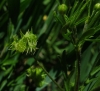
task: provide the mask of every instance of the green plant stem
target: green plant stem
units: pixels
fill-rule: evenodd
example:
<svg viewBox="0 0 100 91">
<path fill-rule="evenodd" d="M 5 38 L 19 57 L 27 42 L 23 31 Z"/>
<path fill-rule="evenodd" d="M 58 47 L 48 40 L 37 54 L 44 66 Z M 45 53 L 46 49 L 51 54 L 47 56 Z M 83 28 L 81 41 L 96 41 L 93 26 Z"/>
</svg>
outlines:
<svg viewBox="0 0 100 91">
<path fill-rule="evenodd" d="M 78 46 L 77 41 L 78 41 L 77 36 L 77 30 L 75 26 L 72 30 L 72 34 L 73 32 L 72 37 L 73 43 L 75 46 L 76 55 L 75 68 L 75 84 L 74 91 L 78 91 L 79 87 L 80 77 L 80 68 L 81 54 L 81 48 L 82 47 Z"/>
<path fill-rule="evenodd" d="M 80 77 L 80 67 L 81 55 L 81 48 L 77 47 L 76 49 L 76 53 L 77 59 L 75 64 L 76 68 L 75 66 L 76 73 L 75 78 L 75 87 L 74 91 L 78 91 L 79 87 Z"/>
<path fill-rule="evenodd" d="M 45 69 L 43 66 L 43 64 L 37 61 L 38 64 L 44 71 L 48 76 L 55 84 L 60 90 L 60 91 L 64 91 L 57 83 L 49 74 Z"/>
</svg>

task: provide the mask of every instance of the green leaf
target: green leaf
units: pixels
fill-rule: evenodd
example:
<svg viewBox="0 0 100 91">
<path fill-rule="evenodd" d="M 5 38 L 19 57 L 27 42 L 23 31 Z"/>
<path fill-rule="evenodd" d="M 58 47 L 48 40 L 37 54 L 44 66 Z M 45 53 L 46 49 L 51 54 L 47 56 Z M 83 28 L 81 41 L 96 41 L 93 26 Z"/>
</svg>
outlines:
<svg viewBox="0 0 100 91">
<path fill-rule="evenodd" d="M 75 23 L 75 27 L 76 26 L 84 22 L 86 22 L 84 21 L 88 18 L 86 17 L 81 18 L 80 20 Z"/>
<path fill-rule="evenodd" d="M 94 68 L 90 75 L 92 76 L 96 74 L 96 73 L 100 71 L 100 66 L 98 66 Z"/>
<path fill-rule="evenodd" d="M 92 87 L 91 91 L 99 91 L 100 89 L 100 76 L 96 81 L 93 87 Z"/>
<path fill-rule="evenodd" d="M 67 29 L 66 33 L 62 32 L 63 37 L 68 40 L 71 40 L 71 36 L 72 32 L 71 32 Z"/>
<path fill-rule="evenodd" d="M 23 12 L 28 6 L 29 8 L 29 5 L 32 0 L 20 0 L 20 12 Z"/>
<path fill-rule="evenodd" d="M 1 28 L 3 26 L 4 27 L 6 22 L 7 22 L 9 17 L 8 16 L 8 12 L 4 12 L 0 17 L 0 22 L 1 20 L 0 25 Z M 6 27 L 7 27 L 7 26 L 6 25 Z"/>
<path fill-rule="evenodd" d="M 42 87 L 38 87 L 37 86 L 36 91 L 40 91 L 44 88 L 50 83 L 53 81 L 47 76 L 46 77 L 44 81 L 45 83 Z M 56 79 L 56 75 L 57 71 L 55 72 L 54 73 L 52 68 L 49 73 L 53 79 Z"/>
<path fill-rule="evenodd" d="M 28 58 L 26 62 L 26 65 L 27 63 L 30 67 L 35 61 L 35 59 L 33 58 Z"/>
<path fill-rule="evenodd" d="M 99 25 L 95 27 L 87 30 L 85 33 L 84 32 L 80 38 L 79 37 L 78 44 L 79 46 L 83 45 L 86 39 L 90 38 L 92 36 L 100 30 L 100 25 Z"/>
<path fill-rule="evenodd" d="M 2 90 L 7 83 L 7 80 L 4 80 L 0 85 L 0 91 L 2 91 Z"/>
<path fill-rule="evenodd" d="M 70 21 L 70 20 L 67 15 L 64 14 L 64 18 L 66 23 L 69 23 Z"/>
<path fill-rule="evenodd" d="M 8 65 L 12 65 L 16 64 L 17 60 L 12 59 L 4 61 L 2 65 L 4 66 Z"/>
<path fill-rule="evenodd" d="M 25 79 L 26 75 L 26 72 L 24 72 L 24 73 L 18 76 L 15 80 L 16 83 L 18 84 L 22 84 Z"/>
<path fill-rule="evenodd" d="M 80 82 L 82 83 L 87 80 L 87 79 L 90 75 L 91 74 L 91 70 L 92 70 L 94 65 L 97 60 L 97 58 L 99 55 L 99 53 L 95 50 L 94 56 L 91 52 L 92 46 L 91 44 L 85 51 L 86 52 L 82 53 L 81 67 L 80 70 Z"/>
<path fill-rule="evenodd" d="M 79 1 L 75 1 L 71 11 L 71 15 L 70 13 L 71 16 L 76 10 L 77 6 L 79 6 Z"/>
<path fill-rule="evenodd" d="M 56 11 L 54 11 L 53 14 L 56 20 L 59 21 L 63 26 L 63 23 L 61 19 L 57 16 Z"/>
<path fill-rule="evenodd" d="M 7 0 L 1 0 L 0 3 L 0 10 L 2 8 L 6 1 Z"/>
<path fill-rule="evenodd" d="M 10 71 L 11 73 L 13 69 L 12 65 L 11 67 L 7 69 L 4 73 L 4 76 L 8 75 L 9 73 L 10 75 Z"/>
<path fill-rule="evenodd" d="M 84 4 L 84 0 L 79 4 L 77 5 L 79 5 L 75 11 L 70 17 L 71 23 L 71 25 L 74 25 L 79 18 L 82 14 L 84 10 L 89 2 L 89 0 L 85 3 Z M 77 3 L 76 2 L 76 4 L 77 4 Z"/>
<path fill-rule="evenodd" d="M 87 41 L 96 42 L 100 42 L 100 39 L 84 39 Z"/>
<path fill-rule="evenodd" d="M 93 17 L 92 16 L 90 22 L 89 23 L 89 27 L 94 26 L 93 24 L 95 24 L 95 23 L 99 17 L 100 13 L 99 10 L 97 13 L 96 11 Z"/>
</svg>

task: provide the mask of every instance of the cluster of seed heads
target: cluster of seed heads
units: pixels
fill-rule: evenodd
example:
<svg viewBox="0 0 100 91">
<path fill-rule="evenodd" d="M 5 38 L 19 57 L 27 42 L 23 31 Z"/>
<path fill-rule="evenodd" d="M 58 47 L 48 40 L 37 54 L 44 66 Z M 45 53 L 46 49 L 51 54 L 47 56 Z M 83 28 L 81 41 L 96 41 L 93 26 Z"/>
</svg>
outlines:
<svg viewBox="0 0 100 91">
<path fill-rule="evenodd" d="M 37 36 L 32 33 L 33 32 L 27 31 L 25 35 L 23 33 L 21 39 L 18 39 L 18 36 L 14 36 L 14 40 L 11 45 L 10 49 L 20 52 L 25 52 L 26 50 L 26 53 L 34 52 L 37 48 L 36 46 L 37 44 Z"/>
</svg>

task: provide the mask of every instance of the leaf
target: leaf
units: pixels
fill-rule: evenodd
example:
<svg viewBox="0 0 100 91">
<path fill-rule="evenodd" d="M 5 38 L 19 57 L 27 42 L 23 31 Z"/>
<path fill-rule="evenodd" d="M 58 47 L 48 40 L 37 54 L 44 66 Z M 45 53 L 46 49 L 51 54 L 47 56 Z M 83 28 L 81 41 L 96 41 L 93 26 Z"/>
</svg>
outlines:
<svg viewBox="0 0 100 91">
<path fill-rule="evenodd" d="M 92 76 L 96 74 L 96 73 L 100 71 L 100 66 L 98 66 L 94 68 L 90 75 Z"/>
<path fill-rule="evenodd" d="M 32 0 L 20 0 L 20 12 L 23 12 L 28 6 L 29 8 L 29 5 Z"/>
<path fill-rule="evenodd" d="M 66 33 L 62 32 L 63 37 L 68 40 L 71 40 L 71 36 L 72 32 L 70 32 L 67 28 L 67 32 Z"/>
<path fill-rule="evenodd" d="M 0 32 L 0 38 L 1 40 L 4 36 L 4 32 Z"/>
<path fill-rule="evenodd" d="M 20 34 L 21 38 L 25 35 L 23 33 L 20 29 Z"/>
<path fill-rule="evenodd" d="M 4 73 L 4 76 L 8 75 L 9 73 L 10 75 L 10 71 L 11 73 L 13 69 L 12 65 L 11 67 L 7 69 Z"/>
<path fill-rule="evenodd" d="M 75 25 L 76 26 L 80 24 L 81 23 L 86 22 L 84 21 L 88 18 L 87 17 L 83 17 L 83 18 L 76 22 Z"/>
<path fill-rule="evenodd" d="M 94 65 L 97 60 L 98 55 L 99 55 L 97 51 L 96 50 L 94 55 L 92 55 L 91 51 L 92 45 L 90 45 L 85 51 L 82 55 L 82 58 L 80 68 L 80 81 L 82 84 L 85 80 L 86 82 L 86 79 L 90 76 L 91 72 L 91 70 L 92 70 Z"/>
<path fill-rule="evenodd" d="M 98 12 L 95 12 L 95 14 L 91 19 L 89 23 L 89 27 L 94 26 L 92 25 L 96 22 L 100 15 L 100 14 L 99 10 Z"/>
<path fill-rule="evenodd" d="M 67 15 L 64 14 L 64 18 L 66 23 L 70 22 L 70 20 Z"/>
<path fill-rule="evenodd" d="M 27 65 L 31 66 L 35 61 L 35 59 L 33 58 L 28 58 L 26 62 Z"/>
<path fill-rule="evenodd" d="M 89 0 L 85 3 L 84 4 L 84 0 L 79 4 L 77 5 L 79 5 L 75 11 L 70 17 L 71 23 L 71 25 L 74 25 L 82 14 L 82 13 L 86 7 L 89 2 Z M 76 2 L 76 4 L 77 4 L 77 3 Z"/>
<path fill-rule="evenodd" d="M 91 90 L 91 91 L 99 91 L 100 90 L 100 76 L 96 81 L 94 85 Z M 98 89 L 99 89 L 99 90 L 98 90 Z"/>
<path fill-rule="evenodd" d="M 86 39 L 90 38 L 92 36 L 100 30 L 100 25 L 96 26 L 95 28 L 91 28 L 89 29 L 79 38 L 78 43 L 79 46 L 83 45 L 83 43 L 84 43 Z"/>
<path fill-rule="evenodd" d="M 0 85 L 0 91 L 2 91 L 2 90 L 7 83 L 7 80 L 4 80 Z"/>
<path fill-rule="evenodd" d="M 100 39 L 84 39 L 87 41 L 96 42 L 100 42 Z"/>
<path fill-rule="evenodd" d="M 56 11 L 54 11 L 53 14 L 56 20 L 59 21 L 63 26 L 63 23 L 61 19 L 57 16 Z"/>
<path fill-rule="evenodd" d="M 12 65 L 16 64 L 16 60 L 11 59 L 9 60 L 4 61 L 2 65 L 4 66 L 8 65 Z"/>
<path fill-rule="evenodd" d="M 45 81 L 45 83 L 42 87 L 38 87 L 37 86 L 36 91 L 40 91 L 44 88 L 50 83 L 53 81 L 47 76 L 44 81 Z M 53 79 L 56 79 L 56 73 L 58 72 L 54 72 L 52 68 L 49 73 Z"/>
<path fill-rule="evenodd" d="M 5 27 L 3 26 L 8 27 L 6 26 L 5 25 L 5 24 L 8 20 L 9 16 L 8 18 L 8 12 L 3 13 L 0 17 L 0 21 L 1 21 L 0 23 L 0 27 Z"/>
<path fill-rule="evenodd" d="M 26 72 L 24 72 L 24 73 L 18 76 L 15 80 L 16 83 L 18 84 L 22 84 L 25 79 L 26 75 Z"/>
<path fill-rule="evenodd" d="M 1 0 L 0 3 L 0 9 L 1 9 L 6 1 L 7 0 Z"/>
<path fill-rule="evenodd" d="M 75 2 L 71 11 L 71 15 L 70 13 L 71 16 L 75 11 L 78 5 L 79 5 L 79 1 L 75 1 Z"/>
</svg>

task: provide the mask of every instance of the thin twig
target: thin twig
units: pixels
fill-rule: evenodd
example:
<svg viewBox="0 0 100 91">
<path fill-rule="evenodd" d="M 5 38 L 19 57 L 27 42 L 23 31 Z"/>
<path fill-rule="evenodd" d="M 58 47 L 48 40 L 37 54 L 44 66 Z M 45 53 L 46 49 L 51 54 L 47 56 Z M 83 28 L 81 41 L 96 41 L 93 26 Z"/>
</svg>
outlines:
<svg viewBox="0 0 100 91">
<path fill-rule="evenodd" d="M 37 61 L 37 62 L 39 65 L 44 71 L 48 76 L 55 84 L 60 90 L 60 91 L 64 91 L 57 83 L 49 74 L 45 69 L 42 64 L 43 63 L 41 63 Z"/>
</svg>

